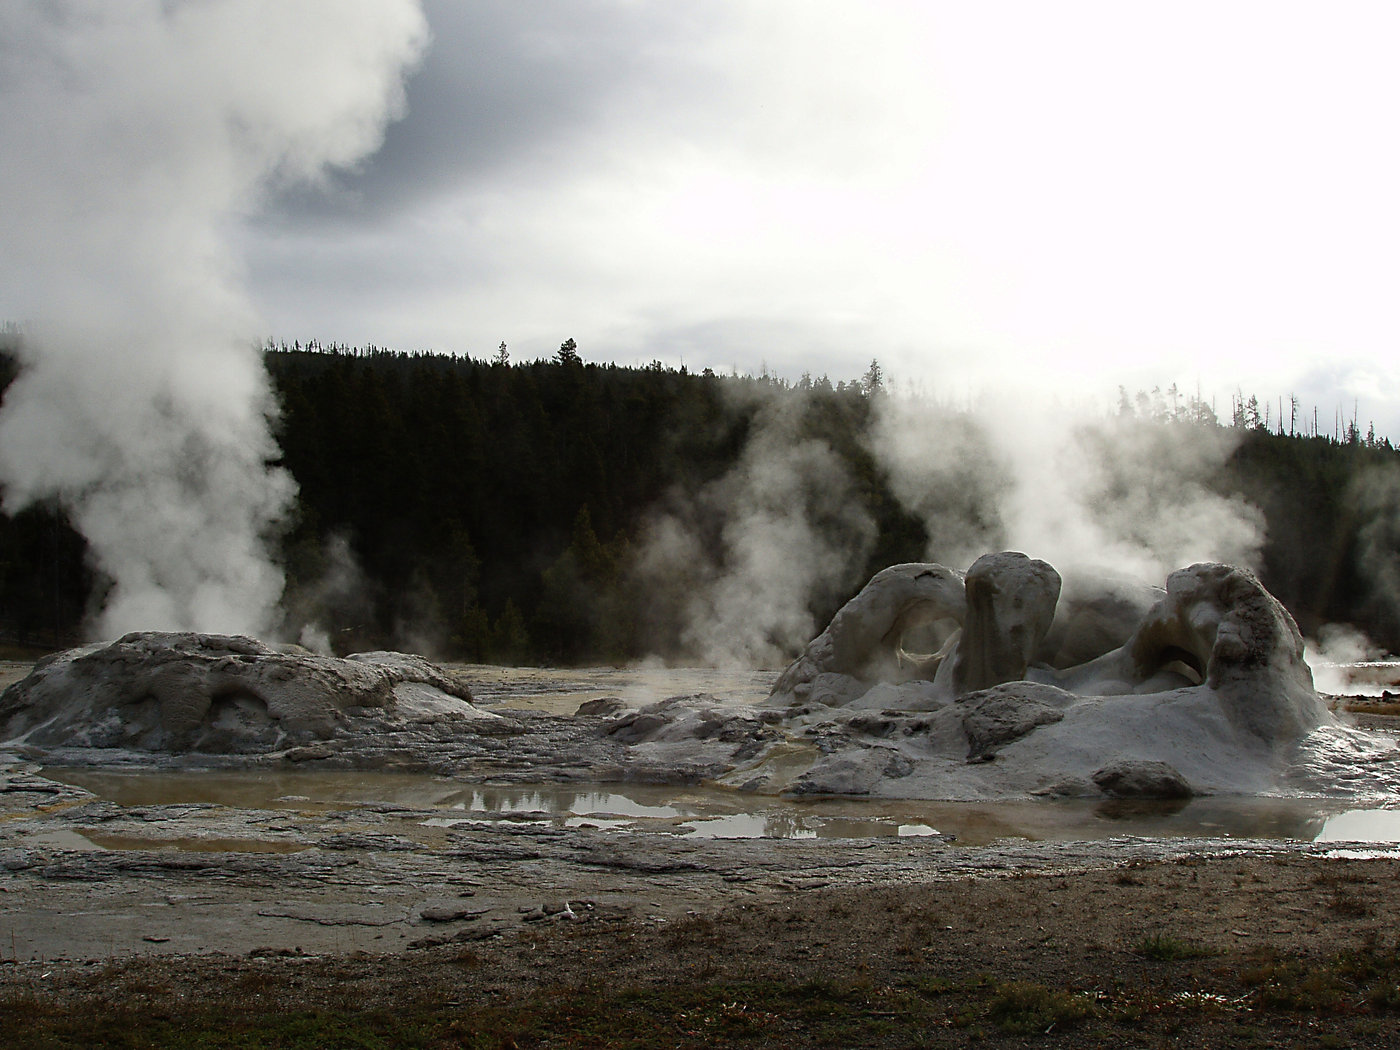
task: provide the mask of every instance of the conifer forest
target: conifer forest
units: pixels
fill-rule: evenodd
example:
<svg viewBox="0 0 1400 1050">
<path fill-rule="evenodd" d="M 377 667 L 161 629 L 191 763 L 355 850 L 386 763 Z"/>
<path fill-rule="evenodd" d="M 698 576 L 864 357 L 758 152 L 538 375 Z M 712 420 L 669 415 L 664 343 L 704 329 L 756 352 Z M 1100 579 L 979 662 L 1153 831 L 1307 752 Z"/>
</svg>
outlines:
<svg viewBox="0 0 1400 1050">
<path fill-rule="evenodd" d="M 959 453 L 933 473 L 922 503 L 910 500 L 874 448 L 885 391 L 880 365 L 851 381 L 696 373 L 657 364 L 642 368 L 586 363 L 570 339 L 553 360 L 512 364 L 504 346 L 494 360 L 388 350 L 269 344 L 262 352 L 281 411 L 274 422 L 284 467 L 299 487 L 296 512 L 268 542 L 285 573 L 282 636 L 339 652 L 395 647 L 468 662 L 575 664 L 619 662 L 654 656 L 676 662 L 714 659 L 694 622 L 727 614 L 696 601 L 713 576 L 732 570 L 752 535 L 736 538 L 731 506 L 758 493 L 757 519 L 793 514 L 833 568 L 796 596 L 804 614 L 787 634 L 757 613 L 752 623 L 773 644 L 745 652 L 760 663 L 781 662 L 875 571 L 900 561 L 944 560 L 958 567 L 970 536 L 992 548 L 1004 541 L 995 471 L 982 466 L 975 409 L 926 400 Z M 1261 526 L 1256 571 L 1309 634 L 1330 623 L 1354 624 L 1382 649 L 1400 650 L 1400 458 L 1391 443 L 1352 419 L 1321 433 L 1310 408 L 1240 395 L 1226 412 L 1174 389 L 1122 396 L 1085 430 L 1085 441 L 1116 445 L 1127 430 L 1167 451 L 1194 435 L 1210 435 L 1224 451 L 1191 482 L 1251 510 Z M 80 642 L 105 585 L 59 507 L 39 506 L 0 516 L 0 637 L 11 646 L 48 650 Z M 808 555 L 791 532 L 778 531 L 769 560 L 790 560 L 795 572 Z M 8 386 L 18 365 L 6 357 L 2 379 Z"/>
</svg>

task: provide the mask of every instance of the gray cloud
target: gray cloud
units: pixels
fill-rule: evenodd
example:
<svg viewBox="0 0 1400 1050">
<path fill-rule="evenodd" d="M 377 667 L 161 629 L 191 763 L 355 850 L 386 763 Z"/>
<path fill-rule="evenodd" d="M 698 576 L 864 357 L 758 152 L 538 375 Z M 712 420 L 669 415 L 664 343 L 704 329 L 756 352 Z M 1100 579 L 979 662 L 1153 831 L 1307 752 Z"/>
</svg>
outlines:
<svg viewBox="0 0 1400 1050">
<path fill-rule="evenodd" d="M 1105 404 L 1118 384 L 1202 386 L 1224 404 L 1237 386 L 1266 400 L 1293 392 L 1325 416 L 1351 402 L 1384 433 L 1400 434 L 1399 372 L 1374 370 L 1394 342 L 1394 320 L 1383 307 L 1399 215 L 1392 200 L 1396 157 L 1384 138 L 1362 134 L 1394 87 L 1393 65 L 1374 42 L 1388 38 L 1386 16 L 1356 12 L 1325 25 L 1285 12 L 1270 21 L 1277 48 L 1252 48 L 1258 20 L 1243 9 L 1205 21 L 1195 8 L 1167 16 L 1070 3 L 1052 13 L 1027 12 L 1015 27 L 977 5 L 731 0 L 703 4 L 484 0 L 428 0 L 431 44 L 379 149 L 311 184 L 282 179 L 279 194 L 227 225 L 268 335 L 488 354 L 503 338 L 528 358 L 573 335 L 598 359 L 696 361 L 711 338 L 735 338 L 704 364 L 855 377 L 877 355 L 892 375 L 966 392 L 995 388 L 1008 373 L 1062 389 L 1100 384 Z M 264 82 L 294 109 L 285 74 L 264 64 Z M 1349 369 L 1333 383 L 1308 371 L 1324 355 Z M 1295 53 L 1317 64 L 1306 85 L 1283 55 Z"/>
<path fill-rule="evenodd" d="M 259 221 L 270 226 L 373 225 L 441 195 L 505 180 L 512 184 L 563 182 L 605 161 L 620 139 L 647 127 L 656 135 L 683 135 L 725 85 L 715 70 L 706 68 L 704 40 L 715 30 L 722 9 L 691 5 L 592 3 L 426 0 L 424 7 L 433 35 L 423 62 L 407 85 L 407 114 L 388 128 L 381 148 L 357 168 L 337 174 L 328 186 L 290 188 Z"/>
</svg>

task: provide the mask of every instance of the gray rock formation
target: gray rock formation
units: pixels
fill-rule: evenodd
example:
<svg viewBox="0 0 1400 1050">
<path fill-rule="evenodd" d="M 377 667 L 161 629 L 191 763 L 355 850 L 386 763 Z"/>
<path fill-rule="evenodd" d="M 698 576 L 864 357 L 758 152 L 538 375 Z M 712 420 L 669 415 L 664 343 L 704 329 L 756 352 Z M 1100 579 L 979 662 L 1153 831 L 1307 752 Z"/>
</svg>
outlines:
<svg viewBox="0 0 1400 1050">
<path fill-rule="evenodd" d="M 1270 745 L 1283 746 L 1296 742 L 1308 731 L 1332 719 L 1313 687 L 1311 672 L 1303 658 L 1303 639 L 1290 614 L 1248 570 L 1221 564 L 1200 564 L 1170 574 L 1165 596 L 1153 606 L 1125 644 L 1095 660 L 1056 675 L 1055 682 L 1070 691 L 1099 695 L 1155 692 L 1198 685 L 1210 689 L 1233 725 Z"/>
<path fill-rule="evenodd" d="M 1060 575 L 1047 563 L 1013 551 L 984 555 L 971 566 L 965 578 L 966 610 L 962 636 L 950 664 L 953 688 L 959 695 L 1024 678 L 1053 621 L 1061 587 Z"/>
<path fill-rule="evenodd" d="M 874 682 L 933 676 L 944 654 L 919 659 L 910 657 L 904 647 L 904 636 L 946 620 L 955 631 L 966 618 L 964 573 L 931 563 L 905 563 L 884 569 L 836 613 L 828 627 L 781 676 L 772 691 L 800 702 L 836 707 L 866 692 Z"/>
<path fill-rule="evenodd" d="M 1246 569 L 1203 563 L 1172 573 L 1164 590 L 1109 580 L 1099 589 L 1078 580 L 1071 599 L 1059 603 L 1060 578 L 1051 566 L 1012 552 L 982 557 L 965 575 L 961 607 L 955 592 L 959 573 L 937 566 L 898 566 L 877 576 L 779 679 L 770 700 L 812 743 L 815 755 L 806 769 L 791 773 L 791 756 L 780 753 L 735 771 L 734 782 L 760 775 L 790 791 L 969 799 L 1041 794 L 1181 799 L 1204 793 L 1267 793 L 1314 785 L 1387 781 L 1362 770 L 1395 754 L 1394 741 L 1340 725 L 1314 691 L 1300 635 L 1290 615 Z M 900 632 L 921 615 L 948 618 L 956 626 L 939 653 L 913 665 L 900 660 Z"/>
<path fill-rule="evenodd" d="M 1074 696 L 1052 686 L 1025 683 L 1014 687 L 1000 685 L 959 698 L 959 705 L 963 711 L 962 726 L 969 742 L 968 761 L 984 761 L 992 759 L 1000 747 L 1024 736 L 1040 726 L 1062 721 L 1065 710 L 1075 702 Z"/>
<path fill-rule="evenodd" d="M 250 638 L 199 634 L 146 632 L 127 635 L 115 642 L 70 650 L 40 662 L 29 676 L 0 694 L 0 738 L 25 744 L 219 753 L 258 753 L 327 739 L 353 714 L 371 710 L 382 716 L 413 723 L 498 720 L 498 716 L 474 708 L 468 688 L 420 657 L 396 653 L 368 653 L 342 659 L 278 650 Z"/>
<path fill-rule="evenodd" d="M 1200 685 L 1211 690 L 1235 727 L 1269 744 L 1286 745 L 1332 718 L 1313 688 L 1300 634 L 1290 615 L 1247 569 L 1204 563 L 1171 574 L 1165 590 L 1131 589 L 1116 581 L 1097 595 L 1078 593 L 1065 616 L 1056 619 L 1061 580 L 1052 566 L 1014 551 L 981 556 L 965 575 L 938 565 L 899 565 L 878 573 L 774 684 L 773 699 L 803 706 L 928 710 L 1002 684 L 1028 681 L 1053 686 L 1079 696 L 1144 695 Z M 940 652 L 915 664 L 905 660 L 900 640 L 913 624 L 936 619 L 957 625 Z M 1136 612 L 1136 623 L 1113 623 L 1113 613 Z M 909 685 L 920 679 L 932 682 L 932 688 Z M 1073 655 L 1086 658 L 1065 666 Z"/>
<path fill-rule="evenodd" d="M 1116 798 L 1173 800 L 1191 798 L 1194 793 L 1190 785 L 1178 771 L 1167 763 L 1154 761 L 1118 761 L 1095 772 L 1090 779 L 1107 795 Z"/>
</svg>

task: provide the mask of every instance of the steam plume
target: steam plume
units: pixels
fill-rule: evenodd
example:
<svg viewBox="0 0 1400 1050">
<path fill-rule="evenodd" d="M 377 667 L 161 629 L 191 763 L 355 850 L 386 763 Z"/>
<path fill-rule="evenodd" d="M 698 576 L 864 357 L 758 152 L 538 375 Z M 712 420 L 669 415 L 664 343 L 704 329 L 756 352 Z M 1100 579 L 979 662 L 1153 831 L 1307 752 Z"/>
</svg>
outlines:
<svg viewBox="0 0 1400 1050">
<path fill-rule="evenodd" d="M 413 0 L 123 0 L 61 0 L 0 6 L 0 208 L 0 306 L 25 322 L 21 373 L 0 409 L 0 474 L 7 511 L 48 499 L 64 505 L 112 587 L 96 628 L 106 635 L 140 627 L 260 632 L 271 626 L 283 576 L 268 558 L 265 541 L 295 494 L 290 476 L 267 465 L 277 452 L 267 424 L 275 408 L 256 350 L 259 324 L 243 292 L 233 241 L 238 221 L 272 186 L 321 178 L 329 167 L 354 163 L 378 146 L 386 121 L 402 106 L 402 77 L 425 43 L 425 22 Z"/>
<path fill-rule="evenodd" d="M 1257 568 L 1263 537 L 1261 513 L 1241 500 L 1222 496 L 1210 490 L 1207 480 L 1232 451 L 1236 437 L 1227 430 L 1194 425 L 1162 425 L 1134 419 L 1107 418 L 1009 395 L 962 414 L 917 400 L 882 397 L 871 450 L 888 471 L 895 497 L 924 521 L 930 540 L 929 559 L 964 568 L 979 554 L 996 549 L 1016 549 L 1047 560 L 1065 574 L 1068 587 L 1076 570 L 1111 573 L 1159 585 L 1172 570 L 1200 561 L 1219 560 Z"/>
<path fill-rule="evenodd" d="M 1255 507 L 1212 491 L 1209 481 L 1232 450 L 1235 436 L 1227 430 L 1187 424 L 1167 425 L 1039 406 L 1009 392 L 1004 399 L 963 411 L 927 399 L 876 394 L 868 448 L 898 501 L 922 521 L 930 542 L 921 557 L 962 569 L 988 550 L 1017 549 L 1049 561 L 1064 574 L 1066 591 L 1098 590 L 1106 579 L 1160 586 L 1171 571 L 1196 562 L 1217 560 L 1257 567 L 1263 538 L 1262 516 Z M 802 425 L 803 394 L 793 391 L 775 394 L 760 408 L 739 462 L 730 473 L 696 494 L 675 496 L 654 519 L 638 549 L 634 572 L 653 605 L 648 618 L 678 622 L 689 655 L 717 665 L 774 666 L 792 657 L 819 629 L 809 610 L 838 603 L 864 582 L 876 531 L 842 460 L 821 437 Z"/>
<path fill-rule="evenodd" d="M 809 607 L 843 597 L 858 585 L 876 532 L 840 459 L 824 440 L 800 434 L 801 402 L 794 396 L 771 399 L 761 407 L 740 460 L 728 474 L 692 496 L 675 496 L 670 507 L 655 517 L 638 553 L 635 570 L 652 601 L 667 604 L 680 619 L 682 643 L 691 654 L 710 666 L 779 667 L 818 631 Z"/>
</svg>

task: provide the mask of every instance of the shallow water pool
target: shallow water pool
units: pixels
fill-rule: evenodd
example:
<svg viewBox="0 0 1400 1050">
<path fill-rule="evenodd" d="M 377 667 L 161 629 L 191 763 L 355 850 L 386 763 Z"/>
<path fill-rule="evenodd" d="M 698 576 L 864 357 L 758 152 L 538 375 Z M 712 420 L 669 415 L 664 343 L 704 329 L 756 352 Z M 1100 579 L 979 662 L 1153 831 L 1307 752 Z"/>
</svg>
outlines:
<svg viewBox="0 0 1400 1050">
<path fill-rule="evenodd" d="M 837 838 L 950 836 L 962 844 L 980 845 L 1008 838 L 1048 841 L 1096 840 L 1123 836 L 1249 838 L 1326 842 L 1400 843 L 1400 809 L 1356 809 L 1319 800 L 1216 797 L 1173 803 L 1087 800 L 979 803 L 845 799 L 786 799 L 708 788 L 620 784 L 489 785 L 424 775 L 362 772 L 141 772 L 48 768 L 44 776 L 85 789 L 124 807 L 201 803 L 248 809 L 321 809 L 377 806 L 423 812 L 423 823 L 442 826 L 503 821 L 559 827 L 589 826 L 620 833 L 645 831 L 692 837 L 759 838 Z"/>
</svg>

